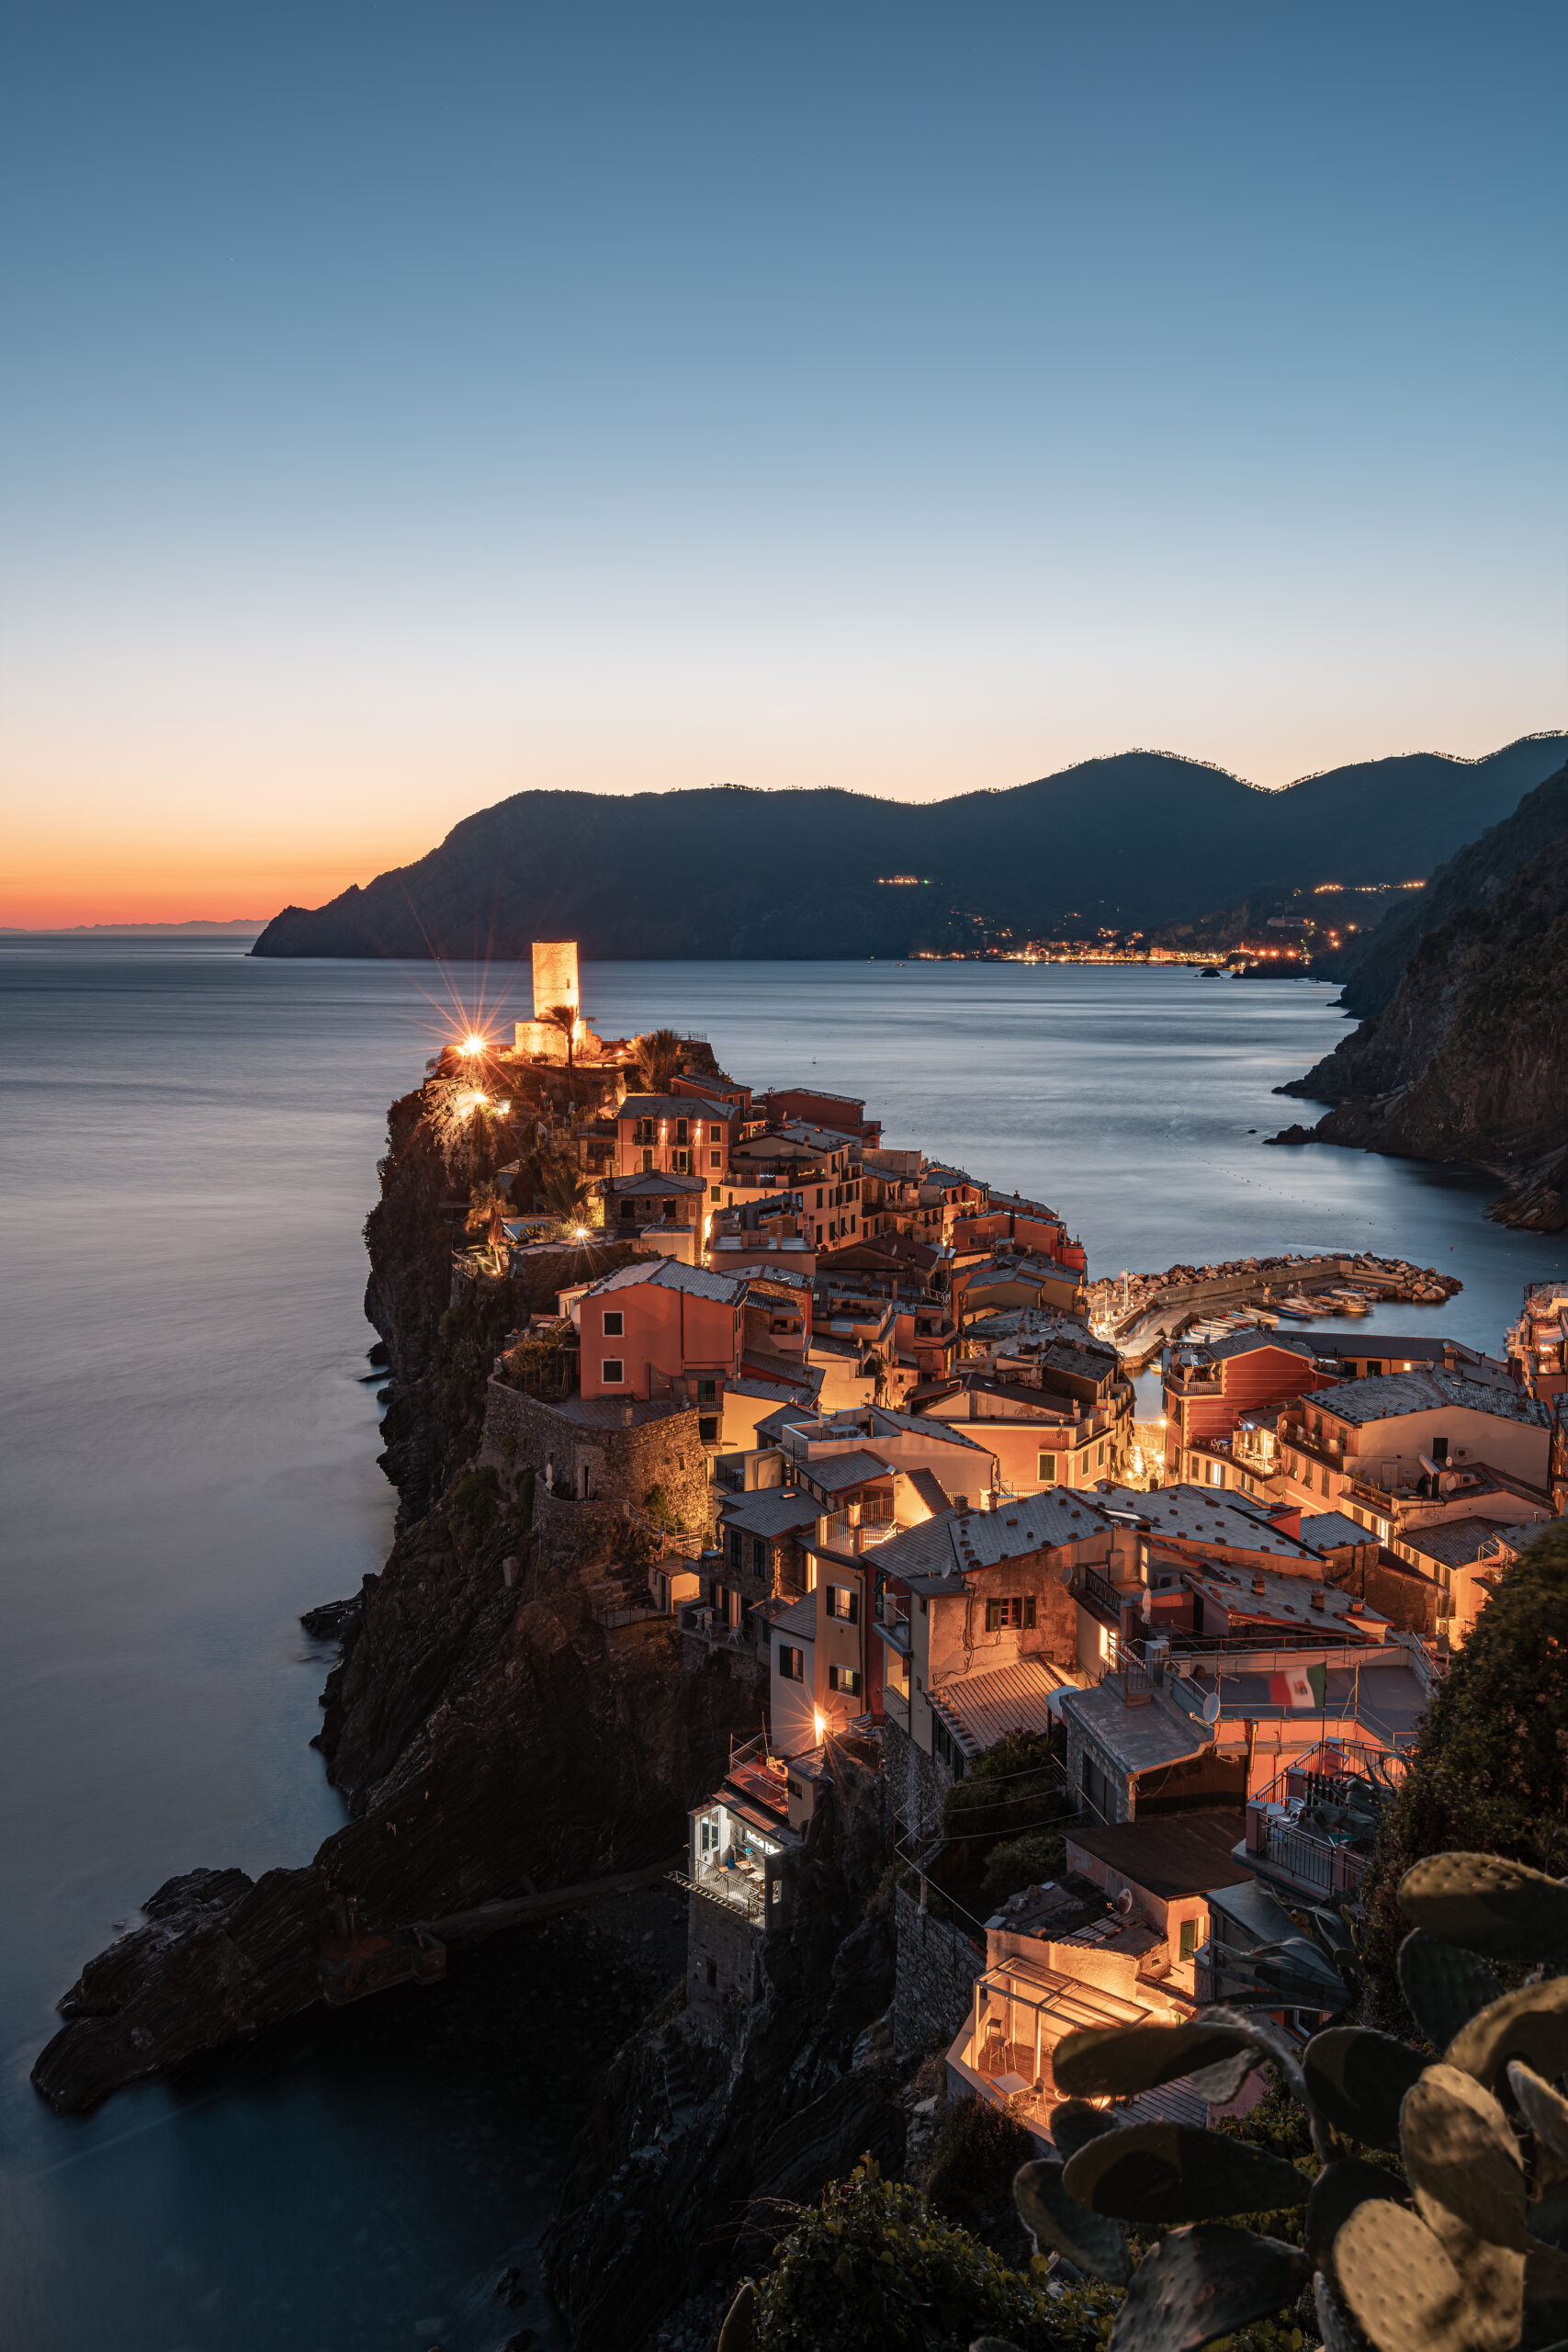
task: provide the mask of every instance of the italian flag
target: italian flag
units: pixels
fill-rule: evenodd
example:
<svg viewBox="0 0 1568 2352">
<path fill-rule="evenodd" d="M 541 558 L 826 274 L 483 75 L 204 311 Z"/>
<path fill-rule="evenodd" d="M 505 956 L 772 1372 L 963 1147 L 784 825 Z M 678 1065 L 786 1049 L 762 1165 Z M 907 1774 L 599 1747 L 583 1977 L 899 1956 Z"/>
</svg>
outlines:
<svg viewBox="0 0 1568 2352">
<path fill-rule="evenodd" d="M 1319 1665 L 1292 1667 L 1282 1672 L 1271 1673 L 1269 1678 L 1270 1702 L 1291 1708 L 1322 1712 L 1325 1706 L 1326 1689 L 1326 1666 Z"/>
</svg>

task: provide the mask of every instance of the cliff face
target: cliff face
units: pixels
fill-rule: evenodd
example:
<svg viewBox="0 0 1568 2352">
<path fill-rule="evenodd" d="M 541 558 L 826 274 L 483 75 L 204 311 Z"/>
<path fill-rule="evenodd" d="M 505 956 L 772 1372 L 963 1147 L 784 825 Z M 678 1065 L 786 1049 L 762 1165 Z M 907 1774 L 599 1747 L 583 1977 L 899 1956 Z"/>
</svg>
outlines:
<svg viewBox="0 0 1568 2352">
<path fill-rule="evenodd" d="M 761 1996 L 723 2044 L 700 2039 L 676 2021 L 638 2033 L 617 2054 L 573 2150 L 556 2219 L 546 2241 L 547 2277 L 579 2343 L 598 2352 L 635 2352 L 670 2305 L 738 2267 L 755 2267 L 780 2225 L 779 2200 L 808 2198 L 868 2152 L 896 2173 L 905 2152 L 906 2115 L 890 2038 L 875 2026 L 893 2001 L 896 1948 L 891 1889 L 878 1883 L 887 1847 L 878 1781 L 847 1743 L 828 1742 L 834 1792 L 816 1817 L 792 1883 L 788 1928 L 761 1939 Z"/>
<path fill-rule="evenodd" d="M 1364 1021 L 1386 1010 L 1397 992 L 1406 966 L 1423 940 L 1470 910 L 1484 910 L 1520 870 L 1568 830 L 1568 768 L 1565 764 L 1524 797 L 1511 815 L 1486 830 L 1435 871 L 1423 889 L 1390 911 L 1352 950 L 1318 966 L 1325 977 L 1344 980 L 1343 1005 Z M 1303 1081 L 1289 1091 L 1314 1091 Z"/>
<path fill-rule="evenodd" d="M 1006 790 L 919 805 L 840 791 L 754 792 L 734 788 L 610 797 L 562 792 L 523 793 L 466 819 L 427 856 L 313 910 L 286 909 L 255 944 L 256 956 L 526 957 L 533 939 L 576 937 L 587 957 L 781 957 L 904 956 L 916 947 L 971 950 L 993 929 L 1033 938 L 1061 922 L 1083 936 L 1112 920 L 1151 927 L 1232 902 L 1270 876 L 1286 887 L 1388 881 L 1424 874 L 1562 763 L 1562 738 L 1527 738 L 1473 763 L 1427 754 L 1359 763 L 1265 792 L 1207 764 L 1152 752 L 1126 752 Z M 801 842 L 820 834 L 832 838 L 831 859 L 802 862 Z"/>
<path fill-rule="evenodd" d="M 1316 1140 L 1429 1159 L 1483 1164 L 1507 1174 L 1510 1188 L 1492 1212 L 1502 1220 L 1554 1231 L 1568 1224 L 1568 835 L 1565 831 L 1523 866 L 1484 906 L 1467 908 L 1418 942 L 1387 1009 L 1364 1023 L 1306 1077 L 1283 1090 L 1337 1102 L 1312 1133 Z"/>
<path fill-rule="evenodd" d="M 441 1212 L 453 1182 L 416 1096 L 394 1106 L 379 1207 L 370 1219 L 371 1299 L 407 1408 L 388 1464 L 409 1476 L 404 1525 L 383 1572 L 367 1584 L 330 1682 L 321 1746 L 355 1817 L 299 1870 L 271 1871 L 253 1887 L 240 1871 L 195 1871 L 158 1891 L 142 1925 L 90 1964 L 61 2006 L 68 2020 L 34 2067 L 37 2086 L 59 2108 L 85 2108 L 118 2086 L 320 2000 L 322 1945 L 350 1901 L 361 1932 L 388 1931 L 498 1897 L 660 1860 L 682 1849 L 687 1806 L 716 1785 L 732 1739 L 757 1729 L 753 1693 L 724 1675 L 680 1673 L 672 1632 L 608 1632 L 595 1613 L 604 1577 L 617 1570 L 601 1538 L 548 1553 L 532 1531 L 532 1483 L 452 1468 L 477 1441 L 496 1335 L 518 1309 L 505 1288 L 449 1311 L 451 1231 Z"/>
</svg>

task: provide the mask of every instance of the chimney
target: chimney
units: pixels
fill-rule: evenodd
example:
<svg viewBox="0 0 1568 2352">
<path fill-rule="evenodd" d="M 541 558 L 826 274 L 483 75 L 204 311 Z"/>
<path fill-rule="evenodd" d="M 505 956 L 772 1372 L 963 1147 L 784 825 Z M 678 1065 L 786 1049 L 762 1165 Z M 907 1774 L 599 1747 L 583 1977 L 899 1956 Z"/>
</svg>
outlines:
<svg viewBox="0 0 1568 2352">
<path fill-rule="evenodd" d="M 1314 1609 L 1320 1611 L 1324 1611 L 1325 1607 L 1325 1593 L 1320 1590 L 1314 1590 L 1311 1596 L 1311 1604 Z"/>
<path fill-rule="evenodd" d="M 1265 1582 L 1263 1577 L 1259 1575 L 1255 1577 L 1253 1582 L 1253 1589 L 1256 1596 L 1262 1596 L 1265 1591 Z"/>
</svg>

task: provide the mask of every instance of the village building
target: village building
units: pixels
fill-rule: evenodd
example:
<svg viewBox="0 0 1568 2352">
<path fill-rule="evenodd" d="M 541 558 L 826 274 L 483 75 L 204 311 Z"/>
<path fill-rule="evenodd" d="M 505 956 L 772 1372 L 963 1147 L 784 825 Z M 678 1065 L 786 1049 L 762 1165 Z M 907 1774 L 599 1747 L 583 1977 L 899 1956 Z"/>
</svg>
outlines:
<svg viewBox="0 0 1568 2352">
<path fill-rule="evenodd" d="M 1506 1346 L 1510 1368 L 1529 1396 L 1546 1402 L 1568 1393 L 1568 1282 L 1560 1278 L 1526 1286 L 1522 1314 L 1507 1332 Z"/>
<path fill-rule="evenodd" d="M 1027 1308 L 1062 1315 L 1088 1323 L 1087 1292 L 1081 1270 L 1046 1256 L 1018 1253 L 1010 1243 L 998 1243 L 984 1257 L 956 1260 L 948 1290 L 952 1311 L 960 1327 L 1008 1309 Z"/>
<path fill-rule="evenodd" d="M 964 1365 L 952 1379 L 918 1387 L 909 1400 L 920 1413 L 982 1435 L 998 1455 L 1005 1494 L 1030 1494 L 1055 1485 L 1085 1487 L 1123 1476 L 1132 1443 L 1134 1394 L 1131 1384 L 1090 1359 L 1074 1373 L 1033 1362 L 1032 1380 L 990 1376 Z"/>
<path fill-rule="evenodd" d="M 1550 1413 L 1545 1406 L 1517 1390 L 1444 1372 L 1416 1372 L 1345 1383 L 1283 1409 L 1276 1419 L 1273 1448 L 1248 1450 L 1257 1475 L 1268 1472 L 1272 1495 L 1308 1510 L 1330 1503 L 1375 1532 L 1384 1544 L 1420 1506 L 1442 1500 L 1442 1482 L 1457 1473 L 1494 1474 L 1543 1516 L 1549 1516 Z"/>
<path fill-rule="evenodd" d="M 720 1401 L 725 1385 L 739 1374 L 748 1285 L 741 1280 L 661 1259 L 635 1261 L 594 1283 L 561 1295 L 561 1306 L 580 1333 L 580 1387 L 583 1399 L 631 1400 L 667 1397 L 699 1408 L 705 1418 L 704 1442 L 718 1445 L 721 1430 Z"/>
<path fill-rule="evenodd" d="M 866 1117 L 864 1101 L 814 1088 L 792 1087 L 769 1090 L 756 1098 L 756 1106 L 771 1126 L 809 1125 L 838 1132 L 865 1148 L 877 1148 L 882 1132 L 880 1120 Z"/>
<path fill-rule="evenodd" d="M 1081 1244 L 1069 1238 L 1064 1220 L 1048 1206 L 1018 1194 L 988 1189 L 985 1205 L 955 1216 L 951 1238 L 953 1250 L 960 1257 L 1007 1242 L 1021 1255 L 1043 1257 L 1082 1272 L 1087 1263 Z"/>
<path fill-rule="evenodd" d="M 801 1800 L 792 1798 L 787 1767 L 761 1736 L 733 1753 L 724 1781 L 711 1797 L 690 1812 L 687 1866 L 676 1878 L 689 1892 L 685 2009 L 703 2038 L 722 2044 L 738 2041 L 750 2010 L 760 1996 L 763 1941 L 789 1923 L 795 1866 L 804 1846 L 808 1810 Z"/>
</svg>

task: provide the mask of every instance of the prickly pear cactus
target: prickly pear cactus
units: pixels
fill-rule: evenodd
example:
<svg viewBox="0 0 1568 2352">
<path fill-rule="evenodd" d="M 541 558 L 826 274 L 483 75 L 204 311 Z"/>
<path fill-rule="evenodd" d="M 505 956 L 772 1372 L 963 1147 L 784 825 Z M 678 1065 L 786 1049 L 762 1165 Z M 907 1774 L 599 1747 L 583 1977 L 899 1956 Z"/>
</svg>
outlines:
<svg viewBox="0 0 1568 2352">
<path fill-rule="evenodd" d="M 1414 1926 L 1398 1956 L 1401 1987 L 1436 2059 L 1382 2032 L 1333 2024 L 1299 2049 L 1270 2018 L 1229 2007 L 1175 2026 L 1138 2025 L 1066 2036 L 1053 2055 L 1066 2163 L 1024 2166 L 1014 2194 L 1038 2244 L 1118 2284 L 1132 2263 L 1127 2230 L 1157 2236 L 1131 2274 L 1108 2352 L 1192 2352 L 1291 2303 L 1309 2280 L 1326 2352 L 1510 2352 L 1524 2345 L 1568 2352 L 1568 1883 L 1496 1856 L 1447 1853 L 1419 1861 L 1401 1883 L 1400 1905 Z M 1219 2105 L 1268 2057 L 1305 2110 L 1321 2165 L 1315 2179 L 1247 2141 L 1166 2123 L 1120 2123 L 1101 2107 L 1182 2079 Z M 1318 1959 L 1292 1951 L 1292 1979 L 1359 1979 L 1354 1938 L 1338 1914 L 1308 1912 L 1303 1923 Z M 1305 2204 L 1302 2248 L 1218 2221 L 1222 2213 L 1280 2213 Z M 1398 2151 L 1402 2171 L 1356 2154 L 1358 2147 Z M 1491 1962 L 1533 1977 L 1506 1991 Z M 1269 1971 L 1259 1968 L 1256 1992 L 1268 1998 Z"/>
</svg>

